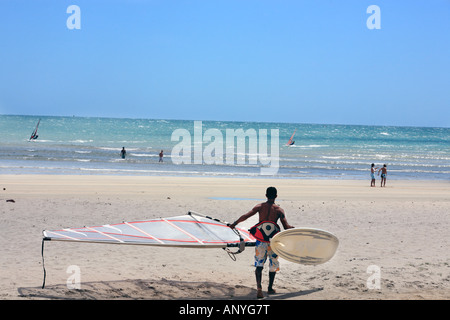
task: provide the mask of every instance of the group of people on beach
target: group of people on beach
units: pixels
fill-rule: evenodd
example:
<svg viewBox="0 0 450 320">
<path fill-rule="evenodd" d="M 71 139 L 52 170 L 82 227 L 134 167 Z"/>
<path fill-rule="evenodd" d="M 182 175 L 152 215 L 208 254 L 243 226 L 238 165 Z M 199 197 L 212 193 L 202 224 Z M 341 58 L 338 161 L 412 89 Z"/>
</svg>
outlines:
<svg viewBox="0 0 450 320">
<path fill-rule="evenodd" d="M 375 173 L 378 169 L 378 174 L 379 176 L 381 171 L 381 183 L 380 187 L 385 187 L 387 174 L 387 167 L 385 163 L 383 166 L 384 167 L 375 167 L 375 165 L 373 162 L 371 165 L 371 187 L 375 187 Z"/>
<path fill-rule="evenodd" d="M 125 147 L 123 147 L 120 153 L 122 159 L 125 159 L 126 155 L 126 152 Z M 159 154 L 159 162 L 163 162 L 163 158 L 164 154 L 163 155 L 163 150 L 161 150 Z"/>
</svg>

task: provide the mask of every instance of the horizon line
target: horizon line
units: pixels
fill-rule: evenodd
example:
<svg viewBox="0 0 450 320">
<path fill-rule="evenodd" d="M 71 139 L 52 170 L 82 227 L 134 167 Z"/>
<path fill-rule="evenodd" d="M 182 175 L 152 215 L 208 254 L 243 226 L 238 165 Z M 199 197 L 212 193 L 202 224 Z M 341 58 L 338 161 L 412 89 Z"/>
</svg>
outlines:
<svg viewBox="0 0 450 320">
<path fill-rule="evenodd" d="M 115 116 L 97 116 L 75 115 L 61 115 L 17 114 L 8 114 L 0 113 L 0 116 L 23 116 L 27 117 L 48 118 L 52 117 L 71 118 L 89 118 L 112 119 L 145 120 L 154 120 L 177 121 L 194 121 L 217 122 L 224 122 L 247 123 L 261 123 L 278 124 L 301 125 L 322 125 L 351 126 L 358 126 L 381 127 L 394 127 L 417 128 L 427 128 L 446 129 L 450 129 L 450 127 L 438 126 L 416 125 L 412 125 L 374 124 L 334 123 L 299 122 L 270 121 L 230 120 L 208 119 L 188 119 L 166 118 L 149 118 L 145 117 Z"/>
</svg>

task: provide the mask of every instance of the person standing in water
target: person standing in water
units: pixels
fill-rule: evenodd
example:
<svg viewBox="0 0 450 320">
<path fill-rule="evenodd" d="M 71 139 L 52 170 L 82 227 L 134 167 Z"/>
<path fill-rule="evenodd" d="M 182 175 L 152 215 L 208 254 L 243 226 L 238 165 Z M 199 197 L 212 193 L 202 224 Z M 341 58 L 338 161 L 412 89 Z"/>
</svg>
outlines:
<svg viewBox="0 0 450 320">
<path fill-rule="evenodd" d="M 161 150 L 159 154 L 159 162 L 163 162 L 163 150 Z"/>
<path fill-rule="evenodd" d="M 126 153 L 126 151 L 124 147 L 123 147 L 120 153 L 121 154 L 121 158 L 124 159 L 125 159 Z"/>
<path fill-rule="evenodd" d="M 285 230 L 288 229 L 295 228 L 287 222 L 284 211 L 282 208 L 274 203 L 275 199 L 277 196 L 277 189 L 274 187 L 268 187 L 266 192 L 267 201 L 264 203 L 260 203 L 247 213 L 243 215 L 233 223 L 228 226 L 233 229 L 234 229 L 237 224 L 244 221 L 259 212 L 259 222 L 255 227 L 259 225 L 262 222 L 269 223 L 273 223 L 276 231 L 270 235 L 272 236 L 281 229 L 277 224 L 279 218 Z M 263 298 L 264 296 L 262 290 L 262 273 L 265 262 L 269 257 L 269 275 L 268 294 L 274 294 L 277 292 L 273 289 L 273 285 L 276 273 L 279 269 L 278 257 L 272 250 L 270 246 L 270 242 L 261 241 L 257 240 L 255 248 L 255 265 L 256 269 L 255 272 L 257 287 L 257 298 Z"/>
</svg>

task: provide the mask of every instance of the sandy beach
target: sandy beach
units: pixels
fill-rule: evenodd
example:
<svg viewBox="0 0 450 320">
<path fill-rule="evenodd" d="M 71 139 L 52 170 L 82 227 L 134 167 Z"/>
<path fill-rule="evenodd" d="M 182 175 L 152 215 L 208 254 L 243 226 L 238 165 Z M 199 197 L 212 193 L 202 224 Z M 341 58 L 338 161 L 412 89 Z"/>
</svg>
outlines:
<svg viewBox="0 0 450 320">
<path fill-rule="evenodd" d="M 385 188 L 370 187 L 370 181 L 326 180 L 152 177 L 57 175 L 0 175 L 0 236 L 3 244 L 0 253 L 0 299 L 256 299 L 253 260 L 254 248 L 248 248 L 233 262 L 222 249 L 188 249 L 59 242 L 45 242 L 46 287 L 42 290 L 43 273 L 41 251 L 42 230 L 105 224 L 172 216 L 186 213 L 191 210 L 232 222 L 263 200 L 267 186 L 275 186 L 278 190 L 277 201 L 285 210 L 288 221 L 296 227 L 312 227 L 328 230 L 339 238 L 340 244 L 336 255 L 327 263 L 316 266 L 304 266 L 280 259 L 281 269 L 274 284 L 279 293 L 268 298 L 277 300 L 394 299 L 450 299 L 450 182 L 388 180 Z M 70 265 L 79 267 L 81 278 L 81 289 L 71 289 L 67 287 Z M 380 287 L 376 288 L 366 285 L 375 265 L 380 272 Z M 267 267 L 263 275 L 263 289 L 267 287 Z"/>
</svg>

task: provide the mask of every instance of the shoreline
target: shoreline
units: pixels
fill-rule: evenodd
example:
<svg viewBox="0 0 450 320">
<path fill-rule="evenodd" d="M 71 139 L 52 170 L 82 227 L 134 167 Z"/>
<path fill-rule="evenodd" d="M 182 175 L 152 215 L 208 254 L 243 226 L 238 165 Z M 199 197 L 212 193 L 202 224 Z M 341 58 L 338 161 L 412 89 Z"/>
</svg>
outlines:
<svg viewBox="0 0 450 320">
<path fill-rule="evenodd" d="M 267 299 L 284 300 L 391 299 L 450 299 L 449 248 L 450 183 L 441 181 L 413 181 L 388 180 L 385 188 L 370 188 L 370 180 L 253 179 L 236 178 L 177 177 L 62 175 L 0 175 L 0 233 L 5 243 L 0 256 L 0 299 L 149 299 L 153 300 L 214 299 L 254 299 L 256 295 L 254 279 L 253 250 L 249 247 L 233 261 L 220 249 L 189 249 L 50 242 L 45 245 L 46 289 L 41 289 L 43 273 L 41 252 L 42 230 L 105 224 L 179 215 L 191 210 L 227 221 L 233 221 L 264 199 L 265 188 L 275 186 L 278 190 L 277 202 L 284 208 L 288 221 L 296 227 L 314 227 L 330 231 L 338 237 L 340 242 L 336 255 L 327 263 L 313 267 L 299 265 L 280 259 L 281 269 L 275 281 L 275 287 L 279 293 Z M 81 290 L 68 289 L 66 283 L 69 276 L 67 268 L 75 265 L 81 268 Z M 369 267 L 375 265 L 381 268 L 381 289 L 370 289 L 367 285 Z M 267 285 L 267 267 L 263 275 L 263 287 Z"/>
<path fill-rule="evenodd" d="M 375 187 L 370 187 L 370 180 L 348 179 L 302 179 L 268 178 L 206 177 L 143 176 L 99 175 L 52 175 L 32 174 L 6 175 L 2 174 L 0 178 L 0 190 L 8 185 L 9 189 L 2 191 L 14 191 L 13 186 L 18 193 L 26 197 L 42 195 L 60 195 L 69 194 L 80 195 L 106 193 L 142 196 L 143 192 L 150 196 L 157 194 L 169 194 L 173 187 L 188 189 L 183 190 L 183 197 L 204 194 L 204 198 L 225 198 L 264 199 L 265 188 L 269 186 L 281 186 L 286 189 L 279 189 L 279 196 L 277 200 L 298 200 L 324 197 L 329 198 L 344 198 L 349 195 L 356 196 L 366 196 L 368 192 L 373 192 L 378 189 L 385 190 L 383 194 L 374 194 L 374 196 L 397 197 L 408 199 L 430 197 L 436 200 L 449 199 L 450 181 L 438 180 L 388 180 L 386 187 L 380 187 L 380 180 L 378 179 Z M 320 189 L 334 188 L 332 195 L 328 192 L 320 193 Z M 92 186 L 104 187 L 92 193 Z M 249 187 L 242 193 L 241 187 Z M 217 192 L 212 188 L 223 188 Z M 198 187 L 203 193 L 199 194 Z"/>
</svg>

